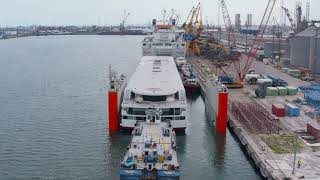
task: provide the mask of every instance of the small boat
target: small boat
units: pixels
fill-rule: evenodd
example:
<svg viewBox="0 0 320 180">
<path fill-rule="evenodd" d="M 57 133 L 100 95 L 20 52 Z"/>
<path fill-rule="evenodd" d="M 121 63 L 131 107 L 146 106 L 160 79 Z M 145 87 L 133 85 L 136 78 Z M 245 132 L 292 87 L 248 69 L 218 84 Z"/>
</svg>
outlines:
<svg viewBox="0 0 320 180">
<path fill-rule="evenodd" d="M 190 73 L 190 75 L 186 77 L 183 81 L 183 84 L 185 88 L 186 92 L 192 93 L 196 93 L 200 92 L 201 88 L 200 83 L 199 84 L 198 80 L 194 74 Z"/>
<path fill-rule="evenodd" d="M 120 167 L 120 180 L 136 180 L 159 179 L 174 180 L 179 179 L 180 175 L 179 168 L 179 164 L 177 159 L 176 146 L 176 140 L 175 133 L 169 121 L 165 122 L 157 121 L 159 122 L 138 122 L 132 132 L 132 139 Z"/>
<path fill-rule="evenodd" d="M 201 88 L 200 84 L 196 76 L 193 74 L 192 69 L 189 64 L 185 64 L 181 66 L 181 68 L 178 67 L 183 84 L 185 89 L 187 93 L 196 93 L 200 92 Z"/>
</svg>

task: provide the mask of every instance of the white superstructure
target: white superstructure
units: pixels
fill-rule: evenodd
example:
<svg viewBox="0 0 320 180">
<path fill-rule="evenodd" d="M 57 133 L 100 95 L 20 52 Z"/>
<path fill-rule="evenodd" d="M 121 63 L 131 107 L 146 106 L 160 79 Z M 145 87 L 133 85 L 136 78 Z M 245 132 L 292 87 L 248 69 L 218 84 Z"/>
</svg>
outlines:
<svg viewBox="0 0 320 180">
<path fill-rule="evenodd" d="M 175 20 L 172 20 L 172 22 L 161 22 L 161 24 L 157 24 L 157 20 L 153 20 L 153 30 L 151 34 L 146 37 L 145 38 L 142 42 L 143 56 L 173 56 L 174 58 L 181 57 L 185 57 L 186 50 L 185 43 L 181 38 L 181 34 L 184 33 L 177 30 L 176 29 L 175 24 Z"/>
<path fill-rule="evenodd" d="M 187 124 L 187 112 L 186 93 L 175 63 L 173 57 L 167 56 L 143 56 L 135 72 L 131 77 L 124 91 L 123 100 L 121 106 L 121 127 L 126 128 L 134 128 L 136 121 L 149 121 L 154 122 L 159 120 L 163 122 L 170 121 L 174 129 L 185 129 Z M 150 113 L 155 112 L 157 113 Z"/>
</svg>

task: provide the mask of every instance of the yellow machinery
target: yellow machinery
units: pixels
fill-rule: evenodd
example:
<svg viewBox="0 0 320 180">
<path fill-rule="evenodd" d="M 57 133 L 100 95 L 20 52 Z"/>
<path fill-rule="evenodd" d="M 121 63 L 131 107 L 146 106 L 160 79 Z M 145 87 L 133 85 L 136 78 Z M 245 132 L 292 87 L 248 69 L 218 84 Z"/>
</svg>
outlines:
<svg viewBox="0 0 320 180">
<path fill-rule="evenodd" d="M 187 49 L 196 55 L 200 55 L 200 51 L 199 44 L 197 40 L 199 39 L 200 35 L 203 30 L 202 15 L 201 5 L 199 2 L 197 6 L 192 8 L 188 16 L 186 21 L 183 25 L 183 27 L 185 31 L 185 33 L 183 37 L 186 42 Z"/>
</svg>

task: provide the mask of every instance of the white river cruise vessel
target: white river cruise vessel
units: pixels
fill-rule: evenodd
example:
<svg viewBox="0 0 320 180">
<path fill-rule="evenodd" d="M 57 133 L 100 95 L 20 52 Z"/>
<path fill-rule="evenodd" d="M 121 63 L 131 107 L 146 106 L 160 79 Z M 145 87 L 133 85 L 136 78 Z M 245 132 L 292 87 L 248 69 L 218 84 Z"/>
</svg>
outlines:
<svg viewBox="0 0 320 180">
<path fill-rule="evenodd" d="M 143 56 L 136 70 L 129 80 L 127 85 L 124 91 L 123 98 L 121 105 L 121 121 L 120 126 L 123 128 L 133 129 L 138 120 L 144 122 L 144 121 L 155 122 L 157 121 L 166 122 L 170 121 L 174 130 L 184 130 L 187 125 L 187 106 L 185 90 L 175 63 L 173 57 L 169 56 Z"/>
</svg>

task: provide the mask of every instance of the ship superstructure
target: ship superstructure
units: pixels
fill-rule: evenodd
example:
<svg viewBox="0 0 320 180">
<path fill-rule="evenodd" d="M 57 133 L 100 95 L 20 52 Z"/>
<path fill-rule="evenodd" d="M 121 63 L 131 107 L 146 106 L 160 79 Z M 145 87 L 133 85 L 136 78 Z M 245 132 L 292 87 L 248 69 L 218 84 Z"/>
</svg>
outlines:
<svg viewBox="0 0 320 180">
<path fill-rule="evenodd" d="M 174 18 L 171 22 L 166 21 L 162 22 L 157 22 L 154 18 L 152 29 L 152 33 L 147 36 L 142 42 L 143 56 L 173 56 L 174 58 L 181 57 L 185 57 L 186 50 L 185 43 L 181 37 L 182 32 L 178 30 L 176 30 L 175 22 Z"/>
<path fill-rule="evenodd" d="M 183 130 L 187 127 L 187 107 L 185 90 L 175 63 L 173 57 L 167 56 L 143 56 L 136 70 L 129 80 L 124 92 L 123 100 L 121 106 L 121 122 L 120 124 L 122 128 L 134 128 L 137 121 L 149 121 L 154 122 L 159 120 L 162 122 L 170 121 L 174 129 Z M 156 109 L 155 113 L 150 113 L 149 109 Z"/>
</svg>

